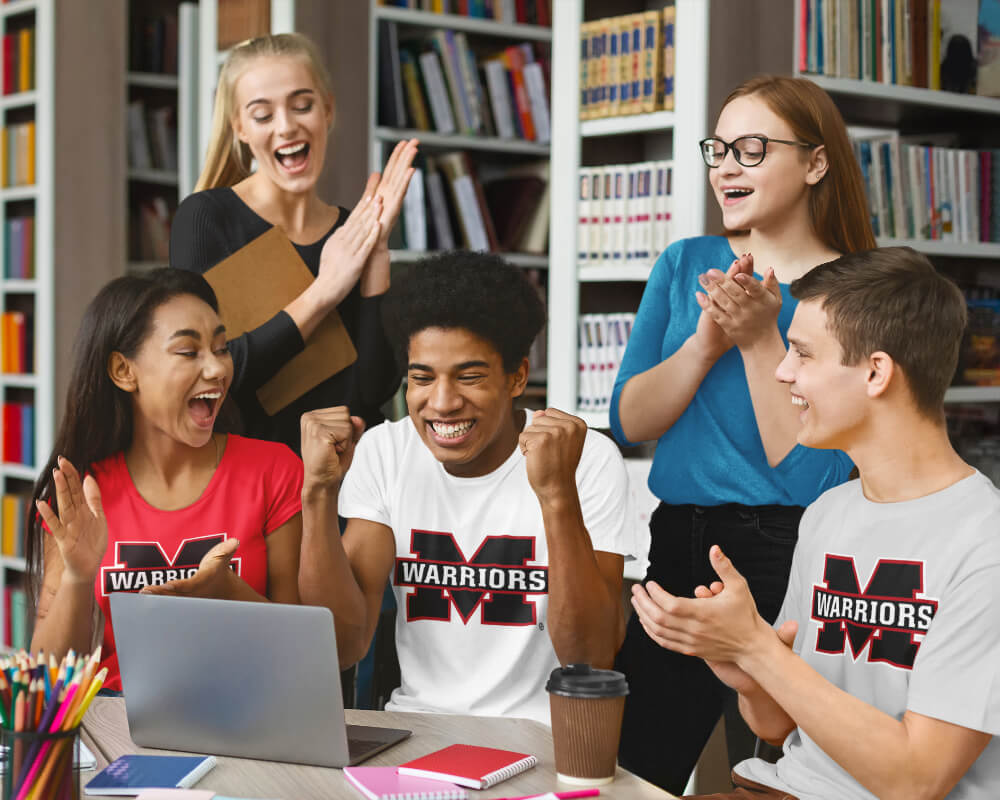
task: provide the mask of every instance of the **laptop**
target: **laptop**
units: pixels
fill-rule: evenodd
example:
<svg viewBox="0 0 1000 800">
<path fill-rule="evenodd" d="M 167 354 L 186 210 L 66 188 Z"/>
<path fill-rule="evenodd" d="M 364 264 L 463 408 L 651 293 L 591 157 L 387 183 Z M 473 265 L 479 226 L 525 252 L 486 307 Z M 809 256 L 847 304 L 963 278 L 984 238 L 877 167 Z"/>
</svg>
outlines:
<svg viewBox="0 0 1000 800">
<path fill-rule="evenodd" d="M 356 764 L 411 735 L 409 730 L 345 725 L 333 616 L 327 608 L 292 605 L 122 593 L 110 595 L 111 613 L 131 738 L 138 746 L 334 767 Z"/>
</svg>

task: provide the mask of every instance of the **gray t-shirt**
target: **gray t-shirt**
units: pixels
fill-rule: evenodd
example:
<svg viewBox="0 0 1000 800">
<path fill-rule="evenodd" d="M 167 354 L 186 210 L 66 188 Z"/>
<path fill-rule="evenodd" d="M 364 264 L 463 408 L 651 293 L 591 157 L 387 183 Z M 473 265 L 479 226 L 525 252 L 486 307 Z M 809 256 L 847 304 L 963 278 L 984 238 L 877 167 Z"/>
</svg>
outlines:
<svg viewBox="0 0 1000 800">
<path fill-rule="evenodd" d="M 996 800 L 1000 795 L 1000 672 L 1000 492 L 979 472 L 945 489 L 911 501 L 878 504 L 865 498 L 858 479 L 827 491 L 803 514 L 787 592 L 776 626 L 791 618 L 800 623 L 794 650 L 823 677 L 850 694 L 900 720 L 907 710 L 995 736 L 948 796 L 949 800 Z M 736 766 L 738 774 L 809 800 L 875 798 L 798 727 L 787 738 L 777 765 L 752 758 Z"/>
</svg>

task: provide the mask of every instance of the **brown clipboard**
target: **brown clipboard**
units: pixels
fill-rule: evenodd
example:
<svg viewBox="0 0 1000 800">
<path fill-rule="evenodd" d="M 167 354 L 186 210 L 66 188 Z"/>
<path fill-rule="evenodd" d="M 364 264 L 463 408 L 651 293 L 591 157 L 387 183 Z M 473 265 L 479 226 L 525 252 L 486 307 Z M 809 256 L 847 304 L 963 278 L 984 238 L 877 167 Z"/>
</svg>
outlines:
<svg viewBox="0 0 1000 800">
<path fill-rule="evenodd" d="M 227 337 L 233 338 L 262 325 L 296 298 L 313 282 L 314 277 L 282 229 L 273 227 L 204 273 L 218 298 L 221 318 L 227 329 Z M 315 329 L 302 350 L 277 371 L 275 375 L 257 391 L 258 400 L 268 415 L 273 415 L 309 390 L 356 361 L 357 351 L 336 309 L 330 311 Z"/>
</svg>

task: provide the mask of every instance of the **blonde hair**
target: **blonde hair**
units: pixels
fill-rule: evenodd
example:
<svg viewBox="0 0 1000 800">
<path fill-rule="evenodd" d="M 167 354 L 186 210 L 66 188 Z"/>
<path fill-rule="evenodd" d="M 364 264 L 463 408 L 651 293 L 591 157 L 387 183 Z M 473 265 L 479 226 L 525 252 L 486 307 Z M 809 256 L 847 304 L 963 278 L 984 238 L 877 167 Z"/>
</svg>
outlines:
<svg viewBox="0 0 1000 800">
<path fill-rule="evenodd" d="M 332 82 L 314 43 L 300 33 L 283 33 L 258 37 L 238 44 L 231 50 L 220 71 L 215 97 L 210 139 L 204 165 L 194 191 L 234 185 L 249 175 L 252 157 L 248 146 L 239 140 L 233 129 L 232 122 L 236 113 L 235 84 L 255 60 L 262 58 L 299 58 L 308 68 L 325 104 L 329 107 L 332 101 Z"/>
</svg>

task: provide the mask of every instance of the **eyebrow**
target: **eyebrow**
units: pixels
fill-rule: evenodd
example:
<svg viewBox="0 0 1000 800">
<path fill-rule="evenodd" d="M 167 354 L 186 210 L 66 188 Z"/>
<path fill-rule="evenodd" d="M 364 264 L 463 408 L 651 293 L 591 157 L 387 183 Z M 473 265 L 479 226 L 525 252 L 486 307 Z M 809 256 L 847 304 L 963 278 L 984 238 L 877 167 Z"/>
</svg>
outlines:
<svg viewBox="0 0 1000 800">
<path fill-rule="evenodd" d="M 289 97 L 294 98 L 305 95 L 315 95 L 315 90 L 308 88 L 301 88 L 290 93 Z M 255 104 L 271 104 L 270 100 L 266 98 L 255 98 L 247 103 L 245 107 L 248 109 Z"/>
<path fill-rule="evenodd" d="M 200 340 L 201 338 L 200 334 L 197 330 L 191 329 L 180 329 L 171 335 L 170 340 L 183 337 L 188 337 Z M 220 324 L 213 332 L 213 338 L 226 332 L 226 329 L 224 325 Z"/>
<path fill-rule="evenodd" d="M 454 369 L 458 371 L 474 367 L 488 368 L 489 364 L 485 361 L 479 360 L 471 360 L 456 365 Z M 427 365 L 411 362 L 408 366 L 408 371 L 416 370 L 421 371 L 427 371 L 434 372 L 433 368 Z"/>
</svg>

